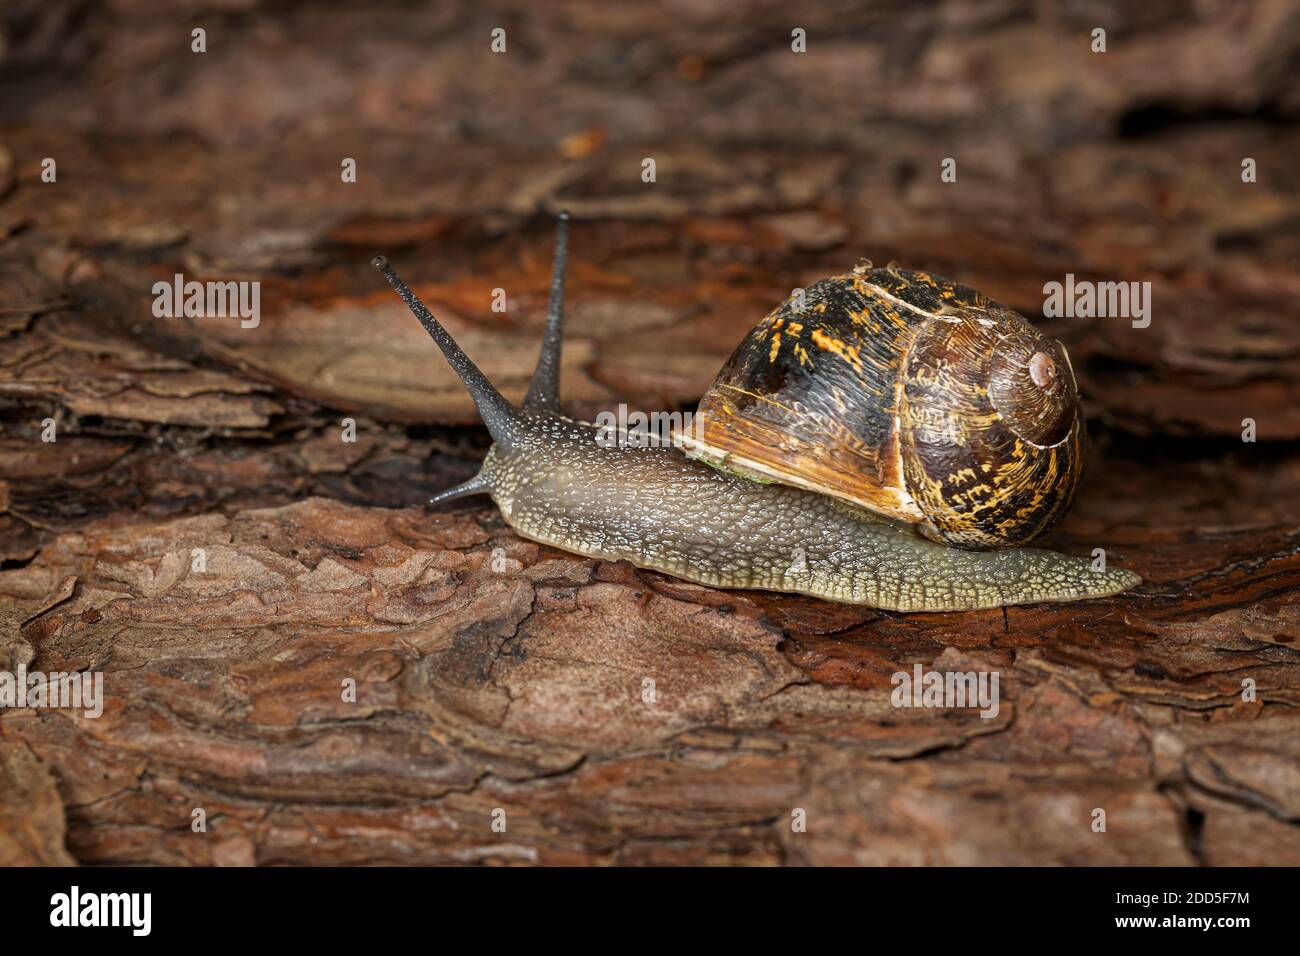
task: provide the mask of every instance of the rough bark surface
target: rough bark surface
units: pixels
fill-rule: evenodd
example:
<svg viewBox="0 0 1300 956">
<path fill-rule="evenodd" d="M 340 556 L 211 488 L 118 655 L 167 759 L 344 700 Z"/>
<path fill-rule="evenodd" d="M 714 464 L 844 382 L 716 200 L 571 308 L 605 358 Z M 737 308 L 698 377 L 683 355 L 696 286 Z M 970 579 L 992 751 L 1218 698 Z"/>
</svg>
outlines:
<svg viewBox="0 0 1300 956">
<path fill-rule="evenodd" d="M 1300 18 L 1289 0 L 1187 4 L 956 2 L 822 4 L 793 23 L 784 3 L 644 6 L 570 3 L 314 4 L 17 1 L 0 13 L 0 671 L 103 671 L 103 716 L 43 708 L 0 709 L 0 863 L 1053 863 L 1300 864 L 1300 168 Z M 867 258 L 947 274 L 1023 310 L 1069 346 L 1095 440 L 1079 502 L 1048 545 L 1136 569 L 1147 583 L 1115 600 L 964 614 L 898 615 L 774 594 L 713 591 L 622 565 L 581 559 L 518 539 L 483 499 L 425 514 L 424 497 L 470 475 L 487 444 L 469 401 L 418 326 L 367 264 L 386 254 L 510 398 L 521 397 L 539 342 L 550 270 L 550 210 L 573 210 L 564 393 L 569 410 L 690 408 L 747 328 L 793 289 Z M 1152 325 L 1117 319 L 1042 319 L 1043 284 L 1078 279 L 1152 282 Z M 261 320 L 154 318 L 152 285 L 173 277 L 261 282 Z M 1000 673 L 1000 712 L 892 707 L 892 674 L 924 669 Z M 958 182 L 940 182 L 942 158 L 958 159 Z M 208 53 L 189 51 L 194 26 L 207 29 Z M 1095 26 L 1108 28 L 1107 53 L 1088 49 Z M 508 30 L 507 54 L 488 50 L 496 26 Z M 340 182 L 342 158 L 357 159 L 358 182 Z M 792 28 L 807 30 L 808 53 L 790 51 Z M 656 159 L 657 182 L 641 181 L 642 158 Z M 1242 183 L 1244 157 L 1257 161 L 1258 182 Z M 43 158 L 57 160 L 57 182 L 41 181 Z"/>
</svg>

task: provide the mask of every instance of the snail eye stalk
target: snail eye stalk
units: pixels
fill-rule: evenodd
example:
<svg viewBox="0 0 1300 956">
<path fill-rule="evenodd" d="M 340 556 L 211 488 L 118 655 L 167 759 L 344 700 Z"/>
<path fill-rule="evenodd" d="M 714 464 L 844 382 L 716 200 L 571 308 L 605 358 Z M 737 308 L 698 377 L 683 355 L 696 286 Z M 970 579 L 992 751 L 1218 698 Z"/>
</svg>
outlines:
<svg viewBox="0 0 1300 956">
<path fill-rule="evenodd" d="M 525 410 L 558 412 L 560 408 L 559 395 L 560 359 L 562 347 L 565 280 L 567 261 L 569 214 L 562 211 L 557 218 L 554 257 L 547 318 L 539 359 L 523 404 Z"/>
<path fill-rule="evenodd" d="M 384 256 L 376 256 L 371 264 L 382 273 L 441 350 L 448 363 L 467 389 L 494 441 L 507 446 L 518 436 L 520 428 L 519 412 L 503 397 L 439 322 L 421 300 L 393 270 Z"/>
</svg>

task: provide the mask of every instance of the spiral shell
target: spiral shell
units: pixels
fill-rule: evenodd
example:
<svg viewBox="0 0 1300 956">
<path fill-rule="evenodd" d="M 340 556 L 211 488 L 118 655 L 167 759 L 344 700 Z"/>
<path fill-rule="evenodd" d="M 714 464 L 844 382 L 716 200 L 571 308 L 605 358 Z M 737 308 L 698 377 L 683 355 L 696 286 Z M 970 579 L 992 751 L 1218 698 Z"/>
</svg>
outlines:
<svg viewBox="0 0 1300 956">
<path fill-rule="evenodd" d="M 1064 346 L 1040 333 L 1019 314 L 968 287 L 929 274 L 898 269 L 865 269 L 819 281 L 775 309 L 746 336 L 702 399 L 693 430 L 677 435 L 677 443 L 691 456 L 751 478 L 807 488 L 916 526 L 925 536 L 957 547 L 979 549 L 1019 546 L 1049 531 L 1068 510 L 1081 473 L 1084 429 L 1073 371 Z"/>
</svg>

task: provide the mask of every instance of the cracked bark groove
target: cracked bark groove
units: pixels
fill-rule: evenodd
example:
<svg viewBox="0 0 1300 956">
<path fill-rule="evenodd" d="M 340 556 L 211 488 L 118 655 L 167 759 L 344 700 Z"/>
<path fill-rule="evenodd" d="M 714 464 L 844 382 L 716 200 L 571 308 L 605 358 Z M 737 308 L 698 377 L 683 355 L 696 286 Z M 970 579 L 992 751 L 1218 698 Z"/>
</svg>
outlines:
<svg viewBox="0 0 1300 956">
<path fill-rule="evenodd" d="M 518 52 L 481 69 L 481 22 L 467 1 L 415 16 L 407 6 L 316 16 L 256 0 L 211 21 L 226 39 L 195 63 L 183 15 L 145 2 L 122 4 L 115 17 L 50 0 L 5 5 L 0 33 L 0 251 L 0 670 L 104 670 L 107 700 L 102 718 L 38 709 L 0 710 L 0 863 L 1300 863 L 1300 334 L 1297 330 L 1300 94 L 1286 69 L 1300 50 L 1300 26 L 1284 0 L 1207 7 L 1191 19 L 1177 2 L 1103 6 L 1113 48 L 1099 61 L 1086 51 L 1096 11 L 1034 17 L 1029 4 L 883 4 L 866 15 L 833 3 L 807 15 L 809 54 L 788 55 L 786 17 L 762 3 L 647 22 L 645 11 L 572 5 L 554 19 L 521 2 L 496 3 Z M 1041 323 L 1071 348 L 1095 439 L 1080 500 L 1049 545 L 1084 555 L 1097 545 L 1147 583 L 1113 601 L 911 617 L 766 593 L 720 592 L 522 542 L 478 499 L 432 515 L 415 506 L 431 492 L 467 478 L 486 445 L 470 404 L 419 329 L 366 264 L 384 250 L 512 400 L 522 396 L 539 340 L 550 270 L 550 208 L 574 211 L 565 402 L 578 415 L 621 401 L 642 409 L 690 406 L 751 324 L 792 289 L 868 258 L 946 273 L 1037 317 L 1044 282 L 1063 277 L 1152 281 L 1153 324 L 1065 318 Z M 173 276 L 262 281 L 262 325 L 250 331 L 227 319 L 154 320 L 148 289 Z M 891 674 L 914 666 L 1001 672 L 1000 714 L 891 708 Z M 936 157 L 959 157 L 959 183 L 939 183 Z M 643 155 L 656 156 L 660 181 L 648 190 L 637 175 Z M 339 187 L 338 157 L 357 158 L 359 182 Z M 39 181 L 44 156 L 58 157 L 58 184 Z M 1259 443 L 1240 442 L 1242 418 L 1258 420 Z M 1258 160 L 1259 183 L 1240 182 L 1244 156 Z M 496 287 L 508 289 L 508 313 L 488 310 Z M 356 419 L 358 441 L 339 441 L 341 418 Z M 39 440 L 45 418 L 58 422 L 58 442 Z"/>
</svg>

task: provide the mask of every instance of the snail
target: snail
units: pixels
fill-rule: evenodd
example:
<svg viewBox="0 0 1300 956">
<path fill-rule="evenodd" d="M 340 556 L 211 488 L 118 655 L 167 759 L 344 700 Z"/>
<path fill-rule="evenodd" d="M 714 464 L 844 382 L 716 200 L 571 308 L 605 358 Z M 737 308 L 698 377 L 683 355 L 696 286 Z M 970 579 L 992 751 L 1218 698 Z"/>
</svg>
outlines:
<svg viewBox="0 0 1300 956">
<path fill-rule="evenodd" d="M 538 365 L 520 407 L 509 404 L 381 255 L 372 262 L 418 318 L 474 400 L 493 442 L 477 476 L 430 499 L 430 507 L 480 492 L 491 496 L 507 523 L 521 536 L 587 557 L 620 560 L 708 586 L 792 592 L 897 611 L 951 611 L 1104 597 L 1122 592 L 1141 580 L 1130 571 L 1023 545 L 1053 528 L 1068 508 L 1080 475 L 1084 433 L 1074 377 L 1066 351 L 1012 311 L 961 285 L 919 272 L 861 267 L 846 275 L 822 280 L 779 306 L 749 333 L 703 397 L 693 428 L 678 430 L 671 443 L 603 442 L 596 426 L 567 418 L 559 408 L 559 375 L 569 221 L 559 215 L 549 304 Z"/>
</svg>

